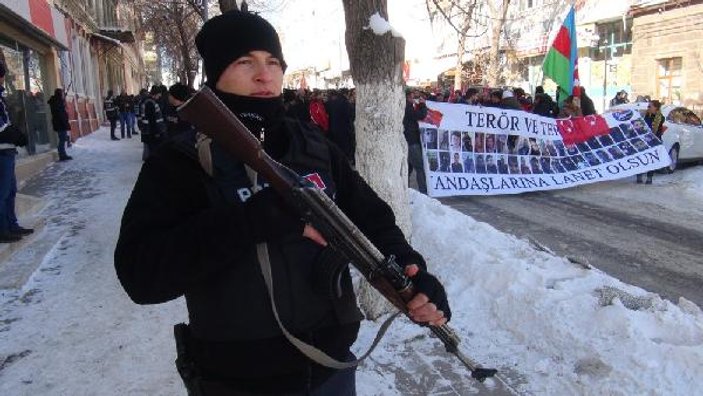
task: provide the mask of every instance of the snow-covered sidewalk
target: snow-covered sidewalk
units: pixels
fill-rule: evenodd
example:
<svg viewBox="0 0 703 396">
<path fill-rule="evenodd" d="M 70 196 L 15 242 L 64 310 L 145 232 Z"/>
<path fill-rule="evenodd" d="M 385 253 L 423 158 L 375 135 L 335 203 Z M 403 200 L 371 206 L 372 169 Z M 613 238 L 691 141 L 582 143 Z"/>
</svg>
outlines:
<svg viewBox="0 0 703 396">
<path fill-rule="evenodd" d="M 536 251 L 524 243 L 411 190 L 414 229 L 413 243 L 428 259 L 430 266 L 446 283 L 454 315 L 451 323 L 464 341 L 462 350 L 479 362 L 499 368 L 522 394 L 583 395 L 694 395 L 703 390 L 703 315 L 698 307 L 682 299 L 677 306 L 639 289 L 622 283 L 597 270 L 587 270 L 545 253 Z M 111 142 L 105 129 L 79 140 L 71 150 L 75 160 L 53 165 L 25 187 L 25 192 L 44 196 L 50 203 L 42 213 L 48 221 L 43 233 L 59 236 L 59 241 L 23 289 L 4 291 L 0 297 L 0 395 L 186 395 L 173 364 L 175 353 L 171 326 L 188 318 L 182 299 L 156 306 L 137 306 L 129 300 L 116 279 L 112 260 L 121 214 L 141 164 L 141 144 L 136 139 Z M 485 389 L 467 379 L 464 371 L 453 358 L 440 352 L 438 343 L 426 336 L 426 330 L 400 319 L 374 355 L 358 369 L 358 395 L 474 394 Z M 356 347 L 360 350 L 367 346 L 378 324 L 365 323 Z M 700 180 L 703 172 L 694 168 L 681 172 L 680 181 Z"/>
</svg>

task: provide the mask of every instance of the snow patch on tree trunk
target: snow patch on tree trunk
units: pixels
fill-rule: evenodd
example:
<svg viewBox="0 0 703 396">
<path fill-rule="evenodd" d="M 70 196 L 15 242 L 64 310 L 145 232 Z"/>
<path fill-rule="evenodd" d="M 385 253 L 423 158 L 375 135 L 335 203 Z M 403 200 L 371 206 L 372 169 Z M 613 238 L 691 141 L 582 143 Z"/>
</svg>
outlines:
<svg viewBox="0 0 703 396">
<path fill-rule="evenodd" d="M 392 27 L 388 21 L 384 18 L 376 11 L 369 19 L 369 25 L 365 28 L 371 29 L 376 35 L 381 36 L 390 31 L 393 37 L 402 37 L 402 34 Z"/>
<path fill-rule="evenodd" d="M 410 209 L 408 203 L 408 182 L 407 145 L 402 132 L 402 121 L 404 113 L 404 95 L 402 86 L 396 83 L 385 82 L 357 85 L 356 121 L 355 125 L 357 138 L 356 159 L 357 169 L 378 195 L 393 208 L 397 223 L 408 239 L 411 234 Z M 358 291 L 359 303 L 367 318 L 375 319 L 394 308 L 366 282 L 362 282 Z"/>
</svg>

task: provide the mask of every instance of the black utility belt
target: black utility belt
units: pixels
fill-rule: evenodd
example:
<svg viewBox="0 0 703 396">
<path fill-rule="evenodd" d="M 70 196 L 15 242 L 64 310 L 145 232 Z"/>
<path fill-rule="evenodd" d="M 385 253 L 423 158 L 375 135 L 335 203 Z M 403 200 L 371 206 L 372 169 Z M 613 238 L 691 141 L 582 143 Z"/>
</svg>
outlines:
<svg viewBox="0 0 703 396">
<path fill-rule="evenodd" d="M 3 148 L 5 149 L 0 149 L 0 155 L 13 155 L 17 154 L 17 150 L 14 148 Z"/>
</svg>

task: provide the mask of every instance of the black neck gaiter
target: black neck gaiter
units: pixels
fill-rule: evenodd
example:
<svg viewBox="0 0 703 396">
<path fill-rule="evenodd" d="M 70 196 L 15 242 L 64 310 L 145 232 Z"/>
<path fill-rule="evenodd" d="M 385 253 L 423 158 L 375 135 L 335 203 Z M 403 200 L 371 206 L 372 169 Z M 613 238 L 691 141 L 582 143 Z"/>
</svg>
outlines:
<svg viewBox="0 0 703 396">
<path fill-rule="evenodd" d="M 265 150 L 274 158 L 279 158 L 283 156 L 287 149 L 288 139 L 283 130 L 282 126 L 285 114 L 282 96 L 271 98 L 263 98 L 242 96 L 213 89 L 218 98 L 224 103 L 257 138 L 262 139 L 262 132 L 264 132 L 263 140 Z"/>
</svg>

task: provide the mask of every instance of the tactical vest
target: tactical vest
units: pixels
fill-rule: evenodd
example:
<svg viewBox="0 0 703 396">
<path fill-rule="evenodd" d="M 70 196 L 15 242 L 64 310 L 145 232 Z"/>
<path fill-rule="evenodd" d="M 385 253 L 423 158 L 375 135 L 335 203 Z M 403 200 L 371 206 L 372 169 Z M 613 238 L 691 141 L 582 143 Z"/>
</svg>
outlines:
<svg viewBox="0 0 703 396">
<path fill-rule="evenodd" d="M 117 118 L 117 108 L 114 103 L 114 97 L 108 97 L 104 102 L 104 107 L 106 115 L 108 119 L 113 119 Z"/>
<path fill-rule="evenodd" d="M 283 323 L 292 333 L 304 333 L 318 328 L 358 322 L 363 318 L 357 306 L 348 267 L 337 279 L 330 279 L 321 272 L 329 263 L 329 251 L 306 238 L 292 235 L 276 243 L 269 243 L 269 249 L 276 304 Z M 257 258 L 256 249 L 253 245 L 242 249 L 217 277 L 209 278 L 207 287 L 187 293 L 186 298 L 193 335 L 199 339 L 211 341 L 226 341 L 269 338 L 283 335 L 275 321 Z M 290 140 L 288 152 L 279 161 L 312 182 L 334 200 L 336 185 L 332 178 L 329 147 L 320 133 L 303 127 L 298 121 L 287 119 L 284 125 Z M 251 183 L 243 163 L 227 155 L 212 143 L 209 160 L 202 146 L 208 142 L 201 139 L 198 148 L 202 167 L 213 176 L 204 182 L 209 185 L 212 205 L 241 205 L 253 195 Z M 260 180 L 259 185 L 266 186 L 265 180 Z"/>
<path fill-rule="evenodd" d="M 146 143 L 158 141 L 165 133 L 166 129 L 165 121 L 160 107 L 157 101 L 150 97 L 148 97 L 142 101 L 140 113 L 141 117 L 140 130 L 143 125 L 142 140 Z M 148 103 L 152 103 L 154 106 L 154 115 L 156 123 L 156 130 L 152 130 L 152 127 L 146 115 L 146 107 Z"/>
</svg>

